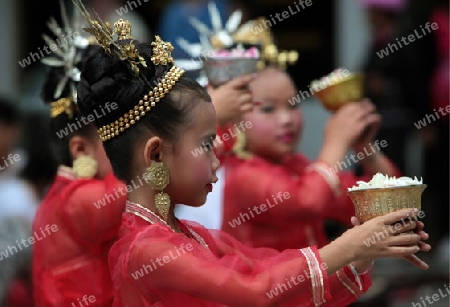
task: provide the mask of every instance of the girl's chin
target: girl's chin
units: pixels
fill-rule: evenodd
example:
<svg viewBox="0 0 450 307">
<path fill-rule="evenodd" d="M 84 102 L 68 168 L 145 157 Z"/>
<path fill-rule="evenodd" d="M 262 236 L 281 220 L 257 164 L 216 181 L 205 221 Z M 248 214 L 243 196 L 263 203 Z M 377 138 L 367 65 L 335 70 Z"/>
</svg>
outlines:
<svg viewBox="0 0 450 307">
<path fill-rule="evenodd" d="M 200 197 L 194 201 L 189 203 L 183 204 L 190 207 L 199 207 L 203 206 L 206 202 L 206 194 L 205 196 L 200 198 Z"/>
</svg>

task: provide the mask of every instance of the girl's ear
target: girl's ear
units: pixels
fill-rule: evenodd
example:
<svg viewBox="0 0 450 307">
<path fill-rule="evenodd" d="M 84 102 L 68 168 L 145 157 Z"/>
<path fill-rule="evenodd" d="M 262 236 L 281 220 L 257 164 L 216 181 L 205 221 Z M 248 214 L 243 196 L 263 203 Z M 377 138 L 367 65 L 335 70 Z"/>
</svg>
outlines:
<svg viewBox="0 0 450 307">
<path fill-rule="evenodd" d="M 84 137 L 78 135 L 72 137 L 69 142 L 69 151 L 71 155 L 73 160 L 82 156 L 87 155 L 93 157 L 95 154 L 95 149 L 91 143 Z"/>
<path fill-rule="evenodd" d="M 150 165 L 151 161 L 155 161 L 159 162 L 161 161 L 163 157 L 162 144 L 162 140 L 158 137 L 154 137 L 150 138 L 146 143 L 144 147 L 144 159 L 145 165 Z"/>
</svg>

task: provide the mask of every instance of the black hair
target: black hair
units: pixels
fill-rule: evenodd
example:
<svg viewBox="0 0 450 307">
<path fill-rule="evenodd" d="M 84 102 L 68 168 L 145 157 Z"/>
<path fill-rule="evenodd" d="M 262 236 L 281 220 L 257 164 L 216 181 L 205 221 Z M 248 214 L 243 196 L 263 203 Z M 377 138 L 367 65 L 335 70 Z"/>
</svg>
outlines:
<svg viewBox="0 0 450 307">
<path fill-rule="evenodd" d="M 58 162 L 53 155 L 50 144 L 49 117 L 38 112 L 32 112 L 24 115 L 22 122 L 22 130 L 23 134 L 22 139 L 22 145 L 27 154 L 26 163 L 20 174 L 20 177 L 33 184 L 37 189 L 41 197 L 42 197 L 46 189 L 52 182 L 57 172 Z M 39 130 L 39 134 L 35 132 Z"/>
<path fill-rule="evenodd" d="M 3 95 L 0 95 L 0 123 L 3 123 L 9 126 L 17 125 L 20 124 L 20 118 L 18 109 L 15 107 L 10 99 Z"/>
<path fill-rule="evenodd" d="M 140 79 L 133 75 L 129 63 L 119 59 L 113 51 L 111 56 L 103 50 L 92 56 L 86 63 L 77 89 L 80 111 L 86 116 L 105 106 L 106 103 L 116 103 L 118 108 L 101 117 L 95 117 L 97 128 L 113 122 L 135 107 L 142 98 L 163 79 L 165 75 L 170 69 L 172 65 L 154 65 L 151 60 L 152 54 L 152 47 L 150 43 L 144 43 L 134 40 L 133 43 L 141 56 L 145 59 L 147 67 L 139 65 L 140 73 Z M 127 129 L 119 135 L 103 143 L 107 155 L 111 162 L 116 177 L 127 182 L 131 181 L 130 163 L 133 159 L 133 147 L 150 132 L 175 144 L 179 137 L 182 127 L 190 124 L 189 111 L 201 100 L 212 101 L 205 90 L 197 82 L 183 75 L 169 93 L 162 99 L 134 125 Z M 124 40 L 119 43 L 129 43 L 129 40 Z"/>
<path fill-rule="evenodd" d="M 73 160 L 69 148 L 69 141 L 74 136 L 82 136 L 88 138 L 92 138 L 97 137 L 95 125 L 91 124 L 93 123 L 80 125 L 80 119 L 82 115 L 79 110 L 75 110 L 71 116 L 64 112 L 50 120 L 50 139 L 52 146 L 52 152 L 59 163 L 71 167 Z M 59 82 L 65 77 L 65 69 L 62 67 L 53 67 L 48 72 L 41 93 L 41 98 L 47 105 L 56 100 L 54 94 Z M 76 67 L 81 70 L 85 63 L 87 58 L 96 52 L 98 52 L 100 47 L 96 45 L 90 45 L 85 49 L 77 49 L 78 56 L 81 56 L 81 60 Z M 71 94 L 69 85 L 67 84 L 59 97 L 69 97 Z M 75 129 L 70 127 L 76 127 Z"/>
</svg>

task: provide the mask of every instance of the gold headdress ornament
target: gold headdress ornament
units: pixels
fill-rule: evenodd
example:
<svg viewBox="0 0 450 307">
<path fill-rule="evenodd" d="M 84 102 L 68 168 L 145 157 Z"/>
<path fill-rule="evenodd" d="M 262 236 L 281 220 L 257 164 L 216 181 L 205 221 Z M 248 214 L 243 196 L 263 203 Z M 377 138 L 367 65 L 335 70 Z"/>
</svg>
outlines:
<svg viewBox="0 0 450 307">
<path fill-rule="evenodd" d="M 73 17 L 69 19 L 63 1 L 60 2 L 62 25 L 58 25 L 57 21 L 52 16 L 48 22 L 47 25 L 55 37 L 55 39 L 50 38 L 48 35 L 44 34 L 42 36 L 44 40 L 54 53 L 52 57 L 43 58 L 41 62 L 46 65 L 52 67 L 63 67 L 65 72 L 64 77 L 59 80 L 53 95 L 54 100 L 51 104 L 50 116 L 53 118 L 65 113 L 71 118 L 77 109 L 76 100 L 76 83 L 80 81 L 80 72 L 77 66 L 81 60 L 81 54 L 77 53 L 77 49 L 85 49 L 89 44 L 89 40 L 79 35 L 80 23 L 79 16 L 74 12 Z M 67 97 L 61 97 L 64 90 L 68 85 L 70 89 L 70 95 Z"/>
<path fill-rule="evenodd" d="M 141 56 L 133 43 L 132 38 L 131 38 L 131 23 L 128 20 L 120 19 L 114 24 L 114 32 L 113 31 L 108 21 L 104 23 L 98 18 L 99 20 L 95 20 L 91 18 L 90 14 L 84 5 L 81 0 L 72 0 L 75 6 L 77 7 L 90 26 L 90 27 L 83 29 L 91 34 L 97 39 L 98 43 L 101 45 L 107 54 L 111 54 L 111 45 L 114 46 L 114 53 L 119 57 L 119 59 L 127 61 L 130 64 L 131 68 L 136 77 L 139 77 L 139 65 L 146 67 L 145 59 Z M 127 43 L 121 44 L 118 42 L 118 40 L 131 39 L 131 41 Z M 114 32 L 118 35 L 118 40 L 114 38 Z"/>
<path fill-rule="evenodd" d="M 234 33 L 233 38 L 235 43 L 260 45 L 262 50 L 261 55 L 262 60 L 259 66 L 260 69 L 264 68 L 266 64 L 277 66 L 285 71 L 287 65 L 295 65 L 299 56 L 297 51 L 293 50 L 289 51 L 285 50 L 279 50 L 275 43 L 273 35 L 270 30 L 270 28 L 266 24 L 267 20 L 263 17 L 260 17 L 249 21 L 243 25 Z M 262 30 L 260 31 L 255 31 L 255 29 Z M 255 32 L 259 32 L 256 35 Z"/>
<path fill-rule="evenodd" d="M 80 0 L 72 0 L 74 4 L 81 12 L 90 25 L 90 27 L 84 30 L 94 35 L 107 54 L 111 54 L 111 45 L 115 47 L 114 52 L 121 60 L 126 61 L 130 64 L 132 72 L 144 83 L 150 85 L 146 80 L 145 76 L 140 73 L 138 65 L 147 66 L 144 58 L 139 53 L 133 42 L 131 35 L 131 22 L 120 18 L 114 25 L 114 31 L 118 36 L 118 40 L 131 39 L 128 43 L 120 43 L 114 39 L 112 30 L 108 22 L 104 23 L 101 21 L 93 20 L 86 8 Z M 147 113 L 172 89 L 175 84 L 181 77 L 185 71 L 173 65 L 161 81 L 154 87 L 130 110 L 113 122 L 98 129 L 98 133 L 102 141 L 106 141 L 118 135 L 136 123 Z M 172 56 L 173 47 L 171 43 L 162 41 L 159 36 L 155 36 L 155 41 L 150 44 L 153 46 L 151 60 L 154 65 L 166 65 L 173 64 L 174 60 Z"/>
<path fill-rule="evenodd" d="M 212 28 L 211 30 L 203 23 L 194 17 L 190 19 L 191 24 L 199 32 L 200 43 L 190 43 L 182 38 L 178 38 L 177 41 L 181 48 L 194 58 L 199 58 L 210 51 L 229 48 L 234 45 L 242 44 L 259 46 L 261 50 L 261 60 L 258 66 L 259 69 L 264 68 L 266 64 L 275 65 L 283 69 L 288 65 L 294 65 L 298 60 L 298 52 L 293 50 L 289 51 L 279 50 L 275 43 L 270 29 L 267 25 L 268 21 L 264 17 L 260 17 L 240 25 L 242 16 L 242 12 L 239 10 L 234 11 L 223 26 L 218 9 L 214 3 L 210 3 L 208 7 L 209 9 Z M 185 64 L 186 70 L 189 67 L 197 68 L 202 65 L 201 61 L 189 60 L 178 60 L 179 65 Z"/>
</svg>

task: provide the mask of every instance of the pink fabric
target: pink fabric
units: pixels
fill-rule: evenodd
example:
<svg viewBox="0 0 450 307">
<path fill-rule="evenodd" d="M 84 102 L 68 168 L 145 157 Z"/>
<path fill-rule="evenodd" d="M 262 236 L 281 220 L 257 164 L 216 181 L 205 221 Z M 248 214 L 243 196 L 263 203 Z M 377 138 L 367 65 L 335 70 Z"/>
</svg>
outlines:
<svg viewBox="0 0 450 307">
<path fill-rule="evenodd" d="M 347 189 L 355 185 L 357 180 L 369 181 L 371 176 L 367 175 L 360 177 L 355 176 L 353 172 L 340 172 L 334 175 L 337 180 L 337 193 L 327 173 L 334 173 L 334 168 L 324 168 L 321 173 L 317 169 L 309 167 L 315 164 L 303 155 L 295 154 L 286 159 L 283 164 L 275 164 L 267 160 L 257 157 L 246 160 L 240 159 L 233 155 L 225 157 L 222 162 L 222 167 L 226 168 L 223 217 L 222 229 L 248 246 L 257 247 L 270 247 L 280 251 L 289 248 L 301 248 L 317 244 L 319 248 L 329 243 L 323 227 L 325 219 L 333 219 L 351 227 L 350 219 L 354 212 L 354 206 L 351 200 L 347 195 Z M 259 214 L 255 213 L 254 206 L 261 208 L 261 204 L 266 204 L 267 209 Z M 280 194 L 288 193 L 290 198 L 277 198 Z M 397 171 L 396 176 L 402 175 Z"/>
<path fill-rule="evenodd" d="M 60 168 L 59 172 L 46 197 L 39 207 L 33 225 L 33 232 L 39 235 L 33 247 L 33 287 L 36 307 L 52 307 L 69 306 L 73 303 L 77 304 L 85 295 L 95 297 L 95 302 L 90 302 L 89 307 L 104 306 L 111 306 L 113 297 L 113 288 L 107 264 L 107 255 L 110 247 L 117 238 L 120 222 L 120 218 L 124 210 L 126 196 L 120 195 L 104 207 L 96 208 L 95 203 L 106 195 L 114 195 L 117 190 L 125 187 L 111 172 L 103 180 L 93 179 L 78 179 L 66 168 Z M 57 230 L 44 238 L 41 231 L 49 225 L 55 225 Z"/>
</svg>

